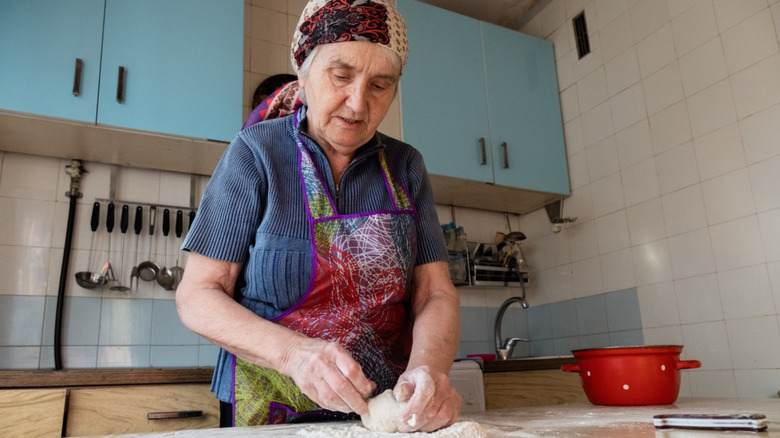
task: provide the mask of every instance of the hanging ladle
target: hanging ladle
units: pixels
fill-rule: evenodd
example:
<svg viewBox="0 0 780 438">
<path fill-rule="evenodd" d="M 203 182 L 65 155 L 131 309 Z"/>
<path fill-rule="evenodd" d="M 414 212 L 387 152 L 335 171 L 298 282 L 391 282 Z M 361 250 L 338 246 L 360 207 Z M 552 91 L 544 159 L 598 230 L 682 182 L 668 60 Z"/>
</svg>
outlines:
<svg viewBox="0 0 780 438">
<path fill-rule="evenodd" d="M 152 281 L 156 279 L 160 269 L 158 265 L 151 260 L 152 254 L 152 242 L 154 234 L 156 215 L 156 206 L 150 206 L 149 235 L 150 235 L 149 248 L 149 260 L 143 262 L 138 266 L 140 278 L 145 281 Z"/>
<path fill-rule="evenodd" d="M 99 222 L 100 202 L 94 202 L 91 217 L 90 224 L 92 233 L 87 270 L 79 272 L 75 274 L 77 284 L 82 287 L 88 289 L 95 289 L 101 287 L 104 283 L 99 283 L 100 278 L 99 274 L 96 274 L 89 271 L 92 263 L 92 258 L 94 243 L 94 238 Z"/>
<path fill-rule="evenodd" d="M 110 262 L 111 252 L 111 238 L 114 225 L 114 221 L 115 217 L 114 212 L 114 203 L 110 201 L 107 210 L 106 227 L 108 235 L 107 256 L 107 260 L 102 269 L 101 273 L 99 274 L 99 278 L 95 278 L 93 274 L 93 280 L 96 282 L 101 282 L 104 284 L 110 281 L 115 281 L 113 270 Z"/>
<path fill-rule="evenodd" d="M 177 239 L 177 249 L 176 264 L 171 270 L 174 281 L 173 289 L 176 289 L 181 281 L 184 272 L 184 268 L 179 266 L 179 255 L 181 251 L 181 239 L 183 228 L 183 212 L 178 209 L 176 217 L 175 231 Z"/>
<path fill-rule="evenodd" d="M 122 236 L 122 247 L 120 259 L 119 282 L 117 285 L 110 287 L 110 290 L 115 291 L 126 292 L 130 290 L 130 288 L 122 285 L 121 279 L 123 274 L 124 264 L 125 242 L 126 232 L 128 227 L 129 213 L 129 209 L 128 205 L 123 205 L 121 214 L 120 225 L 120 229 Z"/>
<path fill-rule="evenodd" d="M 134 221 L 134 232 L 136 236 L 136 240 L 134 260 L 134 265 L 131 271 L 130 282 L 131 289 L 133 284 L 133 279 L 137 280 L 136 281 L 136 289 L 138 286 L 139 271 L 138 268 L 138 246 L 140 238 L 140 233 L 142 229 L 142 217 L 143 209 L 141 206 L 137 206 Z"/>
<path fill-rule="evenodd" d="M 173 276 L 173 272 L 167 267 L 163 266 L 158 273 L 157 278 L 158 284 L 167 290 L 173 290 L 173 286 L 175 282 L 175 278 Z M 163 213 L 163 223 L 162 227 L 164 238 L 164 249 L 163 260 L 167 265 L 167 244 L 170 227 L 170 211 L 166 208 Z"/>
</svg>

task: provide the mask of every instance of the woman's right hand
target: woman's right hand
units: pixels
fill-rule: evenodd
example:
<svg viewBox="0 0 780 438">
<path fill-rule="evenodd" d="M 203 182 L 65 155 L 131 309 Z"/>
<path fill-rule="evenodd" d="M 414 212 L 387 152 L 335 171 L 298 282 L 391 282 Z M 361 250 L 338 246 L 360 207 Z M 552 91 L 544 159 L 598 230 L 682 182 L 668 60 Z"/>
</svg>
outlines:
<svg viewBox="0 0 780 438">
<path fill-rule="evenodd" d="M 346 349 L 340 345 L 315 338 L 310 338 L 276 323 L 260 318 L 233 299 L 233 289 L 242 265 L 208 258 L 192 251 L 189 256 L 184 276 L 177 290 L 176 301 L 181 320 L 188 328 L 243 359 L 261 366 L 272 368 L 292 378 L 305 394 L 321 407 L 330 410 L 362 414 L 367 411 L 367 404 L 364 400 L 370 395 L 376 385 L 366 378 L 360 366 Z M 264 337 L 258 337 L 256 333 L 263 333 Z"/>
<path fill-rule="evenodd" d="M 280 370 L 283 374 L 290 376 L 303 393 L 324 409 L 348 413 L 353 412 L 361 415 L 367 412 L 367 404 L 366 399 L 370 396 L 376 385 L 367 378 L 362 371 L 361 367 L 344 347 L 339 344 L 318 339 L 301 337 L 301 342 L 290 343 L 285 356 L 284 364 Z"/>
</svg>

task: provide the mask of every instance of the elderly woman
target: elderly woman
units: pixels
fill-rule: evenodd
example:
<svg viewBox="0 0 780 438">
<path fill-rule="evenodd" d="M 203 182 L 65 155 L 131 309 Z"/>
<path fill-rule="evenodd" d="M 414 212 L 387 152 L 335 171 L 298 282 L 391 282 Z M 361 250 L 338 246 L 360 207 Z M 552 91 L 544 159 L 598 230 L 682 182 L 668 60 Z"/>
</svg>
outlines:
<svg viewBox="0 0 780 438">
<path fill-rule="evenodd" d="M 459 299 L 448 275 L 447 256 L 422 155 L 410 146 L 376 131 L 394 99 L 407 53 L 405 24 L 390 0 L 321 0 L 308 2 L 295 32 L 292 58 L 299 80 L 268 99 L 267 114 L 288 115 L 254 124 L 241 131 L 229 146 L 211 178 L 184 246 L 191 253 L 175 298 L 183 324 L 222 348 L 211 387 L 222 402 L 232 404 L 234 425 L 264 424 L 367 413 L 367 399 L 391 388 L 399 401 L 409 401 L 399 423 L 400 432 L 432 431 L 456 422 L 462 400 L 447 378 L 459 341 Z"/>
</svg>

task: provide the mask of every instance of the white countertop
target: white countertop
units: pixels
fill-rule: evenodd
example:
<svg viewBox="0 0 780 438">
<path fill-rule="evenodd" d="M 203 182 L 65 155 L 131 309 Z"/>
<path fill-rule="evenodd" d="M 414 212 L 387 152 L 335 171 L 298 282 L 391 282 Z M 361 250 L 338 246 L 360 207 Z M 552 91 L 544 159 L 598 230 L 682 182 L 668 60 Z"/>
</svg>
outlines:
<svg viewBox="0 0 780 438">
<path fill-rule="evenodd" d="M 705 398 L 680 398 L 675 404 L 659 406 L 623 407 L 596 406 L 584 403 L 486 411 L 476 414 L 463 415 L 462 420 L 476 421 L 488 430 L 488 436 L 492 438 L 513 437 L 625 437 L 682 438 L 747 436 L 761 438 L 780 437 L 780 399 L 727 399 Z M 752 432 L 698 431 L 670 429 L 657 429 L 652 425 L 654 415 L 671 413 L 728 414 L 764 414 L 770 422 L 768 431 L 760 434 Z M 301 424 L 222 429 L 212 429 L 136 435 L 123 435 L 123 437 L 166 437 L 175 438 L 214 437 L 306 437 L 299 432 L 313 424 Z M 340 431 L 339 438 L 358 437 L 423 437 L 436 434 L 387 434 L 371 433 L 357 428 L 358 422 L 317 423 L 318 428 Z"/>
</svg>

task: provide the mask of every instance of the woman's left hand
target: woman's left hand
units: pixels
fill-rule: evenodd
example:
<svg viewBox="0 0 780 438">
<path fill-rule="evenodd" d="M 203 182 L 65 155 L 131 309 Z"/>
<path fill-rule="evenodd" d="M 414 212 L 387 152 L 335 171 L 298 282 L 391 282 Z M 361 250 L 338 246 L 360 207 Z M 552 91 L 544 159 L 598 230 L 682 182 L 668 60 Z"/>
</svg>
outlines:
<svg viewBox="0 0 780 438">
<path fill-rule="evenodd" d="M 398 401 L 409 403 L 402 414 L 399 432 L 408 433 L 418 431 L 431 432 L 450 425 L 458 421 L 462 398 L 450 383 L 448 375 L 434 370 L 426 366 L 421 366 L 408 370 L 401 375 L 393 391 L 394 395 Z"/>
</svg>

